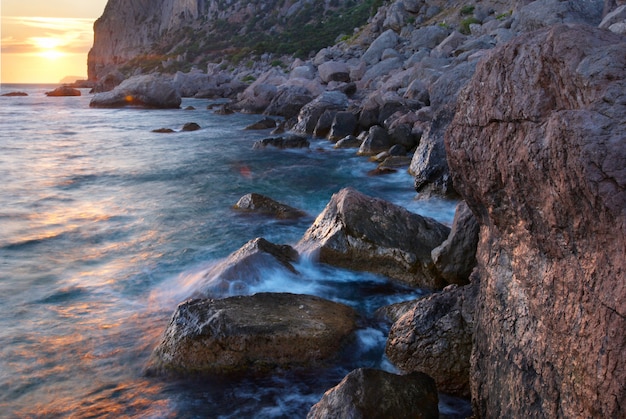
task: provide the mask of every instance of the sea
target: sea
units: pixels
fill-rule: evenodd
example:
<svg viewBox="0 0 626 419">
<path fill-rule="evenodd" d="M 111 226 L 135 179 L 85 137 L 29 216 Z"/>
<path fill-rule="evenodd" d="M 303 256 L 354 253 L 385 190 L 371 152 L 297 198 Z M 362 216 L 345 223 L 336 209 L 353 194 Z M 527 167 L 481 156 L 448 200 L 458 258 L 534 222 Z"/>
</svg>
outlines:
<svg viewBox="0 0 626 419">
<path fill-rule="evenodd" d="M 368 176 L 375 164 L 351 150 L 335 150 L 327 140 L 311 138 L 311 148 L 293 150 L 253 149 L 254 142 L 272 135 L 267 131 L 244 130 L 246 126 L 261 119 L 261 115 L 217 115 L 211 108 L 217 101 L 184 98 L 181 109 L 168 110 L 122 109 L 90 109 L 90 91 L 83 89 L 81 97 L 48 97 L 44 94 L 56 85 L 4 85 L 0 93 L 23 91 L 29 96 L 0 98 L 0 418 L 304 418 L 312 405 L 354 368 L 367 367 L 396 371 L 383 353 L 388 325 L 379 321 L 373 312 L 383 305 L 422 297 L 427 291 L 399 286 L 380 276 L 334 268 L 305 258 L 296 265 L 301 275 L 284 275 L 268 271 L 261 284 L 235 292 L 245 293 L 261 291 L 311 294 L 353 306 L 362 317 L 352 348 L 336 365 L 314 371 L 278 372 L 260 377 L 220 378 L 216 377 L 170 378 L 146 375 L 146 364 L 178 304 L 193 295 L 204 272 L 253 238 L 262 237 L 276 244 L 296 244 L 336 191 L 349 186 L 369 195 L 379 197 L 449 225 L 457 202 L 441 199 L 418 199 L 411 176 L 404 170 L 384 176 Z M 295 222 L 239 213 L 232 208 L 240 197 L 252 191 L 305 211 L 309 215 Z M 450 417 L 464 417 L 469 403 L 443 395 L 439 408 Z M 201 125 L 198 131 L 180 132 L 187 121 Z M 177 131 L 169 134 L 151 132 L 162 127 Z"/>
</svg>

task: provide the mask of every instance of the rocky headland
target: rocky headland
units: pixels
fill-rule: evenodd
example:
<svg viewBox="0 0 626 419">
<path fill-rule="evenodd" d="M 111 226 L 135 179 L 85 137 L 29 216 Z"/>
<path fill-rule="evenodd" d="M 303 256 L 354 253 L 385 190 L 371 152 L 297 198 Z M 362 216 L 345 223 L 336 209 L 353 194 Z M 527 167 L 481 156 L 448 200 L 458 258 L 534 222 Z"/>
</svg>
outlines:
<svg viewBox="0 0 626 419">
<path fill-rule="evenodd" d="M 325 139 L 381 164 L 377 170 L 408 170 L 420 197 L 435 195 L 460 200 L 452 229 L 351 189 L 339 190 L 296 246 L 276 245 L 257 237 L 207 273 L 199 299 L 180 304 L 153 357 L 154 371 L 221 373 L 249 368 L 265 371 L 333 358 L 355 326 L 351 310 L 320 300 L 295 302 L 295 297 L 283 294 L 216 300 L 227 289 L 253 281 L 261 264 L 298 275 L 293 263 L 305 253 L 324 263 L 382 274 L 401 282 L 434 291 L 422 299 L 378 310 L 392 324 L 386 349 L 387 357 L 405 376 L 401 379 L 366 370 L 355 370 L 312 409 L 309 417 L 332 417 L 342 411 L 359 418 L 372 408 L 362 394 L 376 398 L 376 388 L 395 394 L 408 410 L 407 398 L 428 399 L 420 417 L 432 417 L 432 380 L 440 392 L 471 398 L 475 417 L 622 417 L 626 415 L 626 238 L 626 5 L 623 0 L 487 0 L 465 3 L 443 0 L 400 0 L 383 3 L 367 2 L 368 11 L 321 49 L 294 52 L 287 39 L 295 34 L 293 23 L 319 32 L 340 13 L 352 17 L 363 11 L 351 2 L 257 1 L 161 0 L 152 2 L 111 0 L 95 27 L 95 39 L 89 60 L 89 77 L 96 85 L 92 106 L 180 107 L 180 97 L 225 98 L 231 100 L 219 112 L 263 113 L 279 120 L 276 136 L 262 141 L 254 147 L 308 147 L 311 136 Z M 271 322 L 260 325 L 255 317 L 228 314 L 261 303 L 275 308 L 296 323 Z M 286 210 L 278 203 L 251 195 L 237 204 L 241 210 L 256 210 L 279 218 Z M 340 310 L 344 320 L 337 335 L 317 335 L 339 318 L 320 319 L 318 315 Z M 229 44 L 215 38 L 220 29 L 233 34 Z M 319 342 L 295 332 L 306 326 Z M 299 339 L 314 343 L 309 352 L 302 349 Z M 383 415 L 399 411 L 379 405 Z M 257 34 L 256 45 L 244 44 Z"/>
</svg>

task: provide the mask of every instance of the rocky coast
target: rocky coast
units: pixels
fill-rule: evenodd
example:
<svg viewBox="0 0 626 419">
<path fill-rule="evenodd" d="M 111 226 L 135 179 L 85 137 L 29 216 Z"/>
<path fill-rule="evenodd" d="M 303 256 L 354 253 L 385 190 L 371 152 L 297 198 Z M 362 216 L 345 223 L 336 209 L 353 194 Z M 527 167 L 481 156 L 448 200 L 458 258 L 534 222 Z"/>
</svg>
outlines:
<svg viewBox="0 0 626 419">
<path fill-rule="evenodd" d="M 287 294 L 219 298 L 222 289 L 245 289 L 255 281 L 259 265 L 298 274 L 294 263 L 304 256 L 320 263 L 385 275 L 393 281 L 431 291 L 426 298 L 379 309 L 380 316 L 391 323 L 385 355 L 402 375 L 366 370 L 353 371 L 313 407 L 308 417 L 437 417 L 437 392 L 471 399 L 474 417 L 623 417 L 626 413 L 626 261 L 626 4 L 619 0 L 488 0 L 465 4 L 443 0 L 396 0 L 379 6 L 366 24 L 343 39 L 304 58 L 266 53 L 245 64 L 224 60 L 172 74 L 145 72 L 137 66 L 127 75 L 129 62 L 171 31 L 216 15 L 236 26 L 264 2 L 235 2 L 227 13 L 217 2 L 161 0 L 161 11 L 138 37 L 106 37 L 121 23 L 138 26 L 146 17 L 108 7 L 97 25 L 89 75 L 96 85 L 91 107 L 136 106 L 178 108 L 182 97 L 225 99 L 219 111 L 263 114 L 277 123 L 260 127 L 275 134 L 254 147 L 309 147 L 307 137 L 323 138 L 370 160 L 378 172 L 408 170 L 420 199 L 439 196 L 460 201 L 451 227 L 349 188 L 339 190 L 296 245 L 274 244 L 256 237 L 207 273 L 198 295 L 178 306 L 150 362 L 151 373 L 185 375 L 273 371 L 288 368 L 314 368 L 339 357 L 357 321 L 351 309 L 338 303 Z M 283 219 L 307 214 L 253 193 L 237 203 L 238 210 Z M 284 15 L 305 2 L 282 2 Z"/>
</svg>

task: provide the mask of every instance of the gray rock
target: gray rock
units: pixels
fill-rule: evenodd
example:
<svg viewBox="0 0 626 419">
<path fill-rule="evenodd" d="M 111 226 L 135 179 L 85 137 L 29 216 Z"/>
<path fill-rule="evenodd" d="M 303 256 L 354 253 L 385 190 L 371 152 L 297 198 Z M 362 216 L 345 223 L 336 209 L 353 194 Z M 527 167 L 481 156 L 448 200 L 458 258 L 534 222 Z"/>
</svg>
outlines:
<svg viewBox="0 0 626 419">
<path fill-rule="evenodd" d="M 387 11 L 385 19 L 383 23 L 383 29 L 391 29 L 398 32 L 404 27 L 409 16 L 402 1 L 398 1 L 392 3 Z"/>
<path fill-rule="evenodd" d="M 307 103 L 311 102 L 314 98 L 311 92 L 306 88 L 302 86 L 280 86 L 277 93 L 264 111 L 265 114 L 270 115 L 282 116 L 287 119 L 296 117 L 300 111 Z"/>
<path fill-rule="evenodd" d="M 358 151 L 358 154 L 364 156 L 369 156 L 377 154 L 383 151 L 387 151 L 393 144 L 386 130 L 382 126 L 376 125 L 371 127 L 367 136 L 361 145 Z"/>
<path fill-rule="evenodd" d="M 333 110 L 338 111 L 345 110 L 348 106 L 349 103 L 348 98 L 344 93 L 337 91 L 327 91 L 302 108 L 298 116 L 298 122 L 294 128 L 295 132 L 306 134 L 312 134 L 319 118 L 326 110 Z"/>
<path fill-rule="evenodd" d="M 381 59 L 383 51 L 388 48 L 393 48 L 397 45 L 398 41 L 398 36 L 393 30 L 389 29 L 381 34 L 377 39 L 373 41 L 362 57 L 362 60 L 371 65 L 378 63 Z"/>
<path fill-rule="evenodd" d="M 281 203 L 263 195 L 254 193 L 243 195 L 233 207 L 237 210 L 245 212 L 250 212 L 258 214 L 268 215 L 278 219 L 294 219 L 306 216 L 305 212 Z"/>
<path fill-rule="evenodd" d="M 361 82 L 365 84 L 380 79 L 384 75 L 389 75 L 390 73 L 402 70 L 403 60 L 398 57 L 394 57 L 378 62 L 370 67 L 366 72 L 361 79 Z"/>
<path fill-rule="evenodd" d="M 261 149 L 265 148 L 269 146 L 275 147 L 280 149 L 297 148 L 307 148 L 311 145 L 307 138 L 299 135 L 294 134 L 290 134 L 290 135 L 275 137 L 266 138 L 255 142 L 253 145 L 253 149 Z"/>
<path fill-rule="evenodd" d="M 318 71 L 321 79 L 323 83 L 328 83 L 332 81 L 345 82 L 350 82 L 350 71 L 349 67 L 346 63 L 342 62 L 332 61 L 327 61 L 322 64 L 318 67 Z"/>
<path fill-rule="evenodd" d="M 325 138 L 330 132 L 331 127 L 335 117 L 338 111 L 334 110 L 325 110 L 319 118 L 315 126 L 313 133 L 314 136 L 320 138 Z"/>
<path fill-rule="evenodd" d="M 469 283 L 469 278 L 472 271 L 476 264 L 476 252 L 479 236 L 479 226 L 478 222 L 465 202 L 461 201 L 457 206 L 451 230 L 450 235 L 442 244 L 431 252 L 431 256 L 437 269 L 441 275 L 448 283 L 462 285 Z"/>
<path fill-rule="evenodd" d="M 129 106 L 134 106 L 150 108 L 179 108 L 182 101 L 180 96 L 168 80 L 156 75 L 142 75 L 132 77 L 124 81 L 109 92 L 98 93 L 93 96 L 90 102 L 90 107 L 103 108 L 115 108 Z"/>
<path fill-rule="evenodd" d="M 356 137 L 354 135 L 350 135 L 343 138 L 337 142 L 334 146 L 334 148 L 338 149 L 353 148 L 358 148 L 361 146 L 362 140 L 360 140 Z"/>
<path fill-rule="evenodd" d="M 315 68 L 311 65 L 301 65 L 303 66 L 298 66 L 292 69 L 290 73 L 290 78 L 292 79 L 297 78 L 301 78 L 311 80 L 315 78 Z"/>
<path fill-rule="evenodd" d="M 197 299 L 184 302 L 178 306 L 158 345 L 151 356 L 148 371 L 153 374 L 195 375 L 202 374 L 260 373 L 299 367 L 313 368 L 323 365 L 336 356 L 346 339 L 356 327 L 354 310 L 344 305 L 312 296 L 281 293 L 260 293 L 250 296 L 240 296 L 221 299 Z"/>
<path fill-rule="evenodd" d="M 437 25 L 422 27 L 411 32 L 410 44 L 412 49 L 417 51 L 422 48 L 434 49 L 438 45 L 450 34 L 449 30 Z"/>
<path fill-rule="evenodd" d="M 352 112 L 346 111 L 342 111 L 335 114 L 330 131 L 328 137 L 329 140 L 335 142 L 349 135 L 353 135 L 357 127 L 358 122 L 356 116 Z"/>
<path fill-rule="evenodd" d="M 327 391 L 319 402 L 313 406 L 308 414 L 307 419 L 349 418 L 354 419 L 391 418 L 439 419 L 438 400 L 437 388 L 432 378 L 422 373 L 415 373 L 407 375 L 398 375 L 379 370 L 362 368 L 352 371 L 335 387 Z"/>
<path fill-rule="evenodd" d="M 448 237 L 449 228 L 431 219 L 414 214 L 400 207 L 383 200 L 366 196 L 351 188 L 346 188 L 334 195 L 329 203 L 313 224 L 307 231 L 296 247 L 301 252 L 311 253 L 319 258 L 320 262 L 356 270 L 378 273 L 410 285 L 435 289 L 442 285 L 440 278 L 432 271 L 433 266 L 430 252 Z"/>
<path fill-rule="evenodd" d="M 582 23 L 596 26 L 601 23 L 602 18 L 603 6 L 604 0 L 587 0 L 583 1 L 577 0 L 536 0 L 518 10 L 514 15 L 514 21 L 511 27 L 515 32 L 528 32 L 563 23 Z"/>
<path fill-rule="evenodd" d="M 276 125 L 276 120 L 267 117 L 252 124 L 249 125 L 244 129 L 249 130 L 261 130 L 275 128 L 277 124 Z"/>
<path fill-rule="evenodd" d="M 390 361 L 404 373 L 419 371 L 427 374 L 434 378 L 438 391 L 462 397 L 470 397 L 470 364 L 476 300 L 478 289 L 478 284 L 471 284 L 464 287 L 451 286 L 442 291 L 420 299 L 392 325 L 387 342 L 385 352 Z"/>
</svg>

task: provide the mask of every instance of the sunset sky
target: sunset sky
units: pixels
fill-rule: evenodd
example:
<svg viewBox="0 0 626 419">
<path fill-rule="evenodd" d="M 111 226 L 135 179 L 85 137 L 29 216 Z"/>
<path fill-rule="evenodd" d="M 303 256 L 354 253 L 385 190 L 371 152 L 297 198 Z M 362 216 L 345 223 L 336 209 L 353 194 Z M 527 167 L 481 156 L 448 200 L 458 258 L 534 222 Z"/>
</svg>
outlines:
<svg viewBox="0 0 626 419">
<path fill-rule="evenodd" d="M 58 83 L 66 76 L 87 77 L 87 54 L 93 42 L 93 24 L 103 11 L 108 0 L 0 0 L 1 30 L 1 71 L 0 78 L 2 83 Z"/>
</svg>

